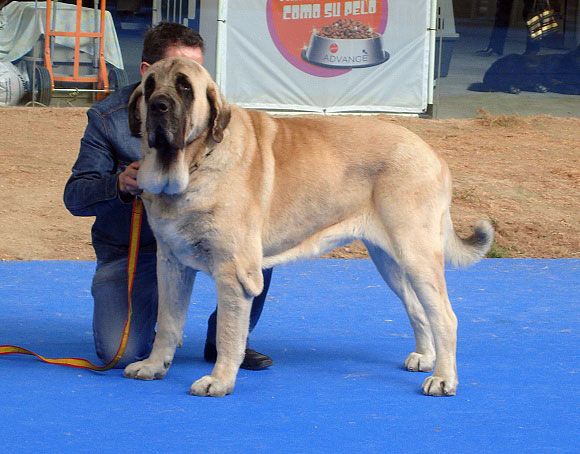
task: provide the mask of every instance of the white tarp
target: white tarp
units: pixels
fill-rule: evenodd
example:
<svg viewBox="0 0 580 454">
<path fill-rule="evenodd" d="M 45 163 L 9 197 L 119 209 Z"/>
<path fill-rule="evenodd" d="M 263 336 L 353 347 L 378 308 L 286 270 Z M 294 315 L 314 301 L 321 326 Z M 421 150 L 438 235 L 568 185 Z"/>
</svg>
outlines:
<svg viewBox="0 0 580 454">
<path fill-rule="evenodd" d="M 27 54 L 35 45 L 45 31 L 46 13 L 46 2 L 38 2 L 35 9 L 35 2 L 21 2 L 13 1 L 0 10 L 0 61 L 15 61 Z M 107 62 L 120 69 L 124 69 L 123 59 L 113 21 L 110 12 L 106 10 L 105 17 L 104 48 L 104 57 Z M 74 32 L 76 25 L 76 5 L 67 4 L 59 2 L 55 13 L 53 4 L 51 11 L 56 20 L 54 30 L 59 31 Z M 81 21 L 81 31 L 86 32 L 92 32 L 96 30 L 94 20 L 94 8 L 82 8 Z M 80 38 L 80 50 L 89 54 L 93 54 L 93 48 L 94 38 Z M 56 44 L 75 49 L 74 37 L 60 37 L 55 37 Z"/>
<path fill-rule="evenodd" d="M 322 112 L 379 111 L 418 113 L 426 110 L 428 102 L 429 68 L 429 34 L 432 0 L 370 0 L 352 1 L 308 0 L 228 0 L 222 1 L 216 77 L 229 100 L 244 107 Z"/>
</svg>

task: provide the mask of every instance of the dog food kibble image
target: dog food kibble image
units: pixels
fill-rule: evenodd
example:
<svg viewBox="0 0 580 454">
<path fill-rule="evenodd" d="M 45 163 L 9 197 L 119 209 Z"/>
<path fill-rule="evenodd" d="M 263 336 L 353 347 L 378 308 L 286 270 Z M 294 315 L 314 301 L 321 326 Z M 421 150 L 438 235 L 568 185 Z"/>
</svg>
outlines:
<svg viewBox="0 0 580 454">
<path fill-rule="evenodd" d="M 366 25 L 359 21 L 350 19 L 340 19 L 335 22 L 322 28 L 316 34 L 321 37 L 336 39 L 365 39 L 376 38 L 380 35 L 373 31 Z"/>
</svg>

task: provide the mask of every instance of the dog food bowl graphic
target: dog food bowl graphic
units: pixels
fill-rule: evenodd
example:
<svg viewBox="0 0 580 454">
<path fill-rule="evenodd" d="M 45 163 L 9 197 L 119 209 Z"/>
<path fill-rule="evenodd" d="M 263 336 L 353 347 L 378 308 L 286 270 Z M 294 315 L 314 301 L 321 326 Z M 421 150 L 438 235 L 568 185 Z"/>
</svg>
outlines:
<svg viewBox="0 0 580 454">
<path fill-rule="evenodd" d="M 389 58 L 389 54 L 383 48 L 381 35 L 374 33 L 372 37 L 368 38 L 339 38 L 320 36 L 318 31 L 314 30 L 311 37 L 309 45 L 302 52 L 302 58 L 306 61 L 312 64 L 324 67 L 335 68 L 361 68 L 374 66 L 386 62 Z"/>
</svg>

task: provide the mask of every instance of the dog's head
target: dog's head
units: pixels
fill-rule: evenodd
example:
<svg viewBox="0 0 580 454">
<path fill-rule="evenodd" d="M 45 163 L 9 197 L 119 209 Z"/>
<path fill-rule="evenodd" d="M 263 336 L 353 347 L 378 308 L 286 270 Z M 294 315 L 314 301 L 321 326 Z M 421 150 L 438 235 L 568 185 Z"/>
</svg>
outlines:
<svg viewBox="0 0 580 454">
<path fill-rule="evenodd" d="M 188 171 L 189 163 L 185 162 L 185 149 L 198 139 L 218 143 L 222 142 L 225 130 L 230 120 L 230 108 L 213 80 L 204 68 L 190 59 L 182 57 L 172 57 L 158 62 L 151 66 L 144 75 L 141 83 L 131 95 L 128 108 L 130 129 L 133 135 L 142 136 L 144 143 L 142 147 L 144 161 L 139 172 L 139 184 L 146 192 L 175 194 L 183 191 L 187 185 L 189 175 L 183 175 L 184 170 Z"/>
</svg>

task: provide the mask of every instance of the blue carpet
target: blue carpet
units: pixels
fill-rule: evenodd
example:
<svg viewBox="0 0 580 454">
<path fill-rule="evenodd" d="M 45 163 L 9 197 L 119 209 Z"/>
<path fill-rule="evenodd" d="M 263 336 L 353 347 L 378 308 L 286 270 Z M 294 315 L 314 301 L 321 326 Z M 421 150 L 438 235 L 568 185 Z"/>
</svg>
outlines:
<svg viewBox="0 0 580 454">
<path fill-rule="evenodd" d="M 251 339 L 253 347 L 274 357 L 275 364 L 269 371 L 240 371 L 235 392 L 223 399 L 199 398 L 188 395 L 189 384 L 212 369 L 202 358 L 206 321 L 215 304 L 215 286 L 209 278 L 199 274 L 185 330 L 185 340 L 165 380 L 146 382 L 125 379 L 120 370 L 99 373 L 44 364 L 30 356 L 11 355 L 0 357 L 0 446 L 9 453 L 106 452 L 184 452 L 235 453 L 262 452 L 306 453 L 363 452 L 578 452 L 579 412 L 579 279 L 580 259 L 540 260 L 488 259 L 469 269 L 447 271 L 450 297 L 459 320 L 457 360 L 460 382 L 457 396 L 449 398 L 424 397 L 419 391 L 426 374 L 405 372 L 402 362 L 414 346 L 411 329 L 401 303 L 395 298 L 368 260 L 326 260 L 318 259 L 276 268 L 264 314 Z M 94 262 L 0 262 L 0 344 L 16 344 L 46 356 L 77 356 L 98 362 L 92 346 L 90 285 Z"/>
</svg>

